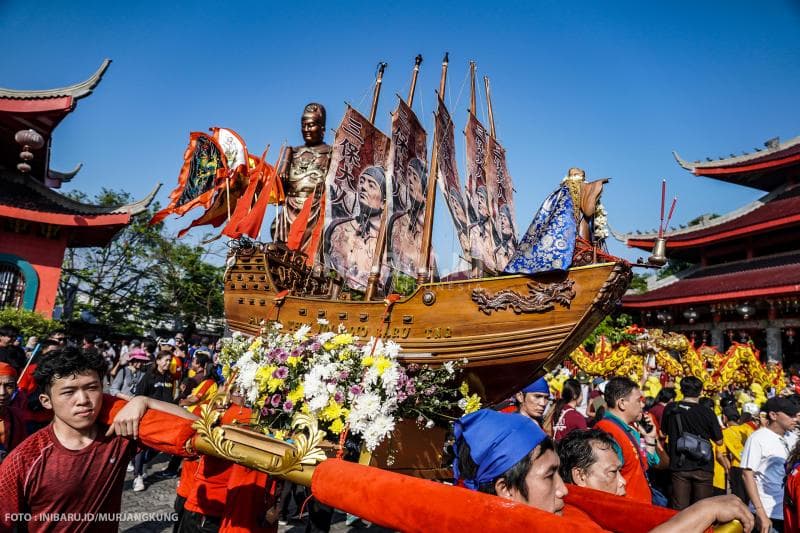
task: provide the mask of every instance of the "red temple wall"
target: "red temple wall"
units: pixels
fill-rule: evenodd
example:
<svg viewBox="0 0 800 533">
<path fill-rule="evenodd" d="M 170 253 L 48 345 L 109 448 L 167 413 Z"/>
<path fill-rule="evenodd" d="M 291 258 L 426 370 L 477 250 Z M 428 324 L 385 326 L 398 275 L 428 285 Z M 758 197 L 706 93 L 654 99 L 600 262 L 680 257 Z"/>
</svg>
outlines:
<svg viewBox="0 0 800 533">
<path fill-rule="evenodd" d="M 6 254 L 17 256 L 31 264 L 38 276 L 39 285 L 34 308 L 38 312 L 49 318 L 52 314 L 55 305 L 57 292 L 66 245 L 66 233 L 63 227 L 58 238 L 46 238 L 36 235 L 31 232 L 22 234 L 0 229 L 0 254 Z"/>
</svg>

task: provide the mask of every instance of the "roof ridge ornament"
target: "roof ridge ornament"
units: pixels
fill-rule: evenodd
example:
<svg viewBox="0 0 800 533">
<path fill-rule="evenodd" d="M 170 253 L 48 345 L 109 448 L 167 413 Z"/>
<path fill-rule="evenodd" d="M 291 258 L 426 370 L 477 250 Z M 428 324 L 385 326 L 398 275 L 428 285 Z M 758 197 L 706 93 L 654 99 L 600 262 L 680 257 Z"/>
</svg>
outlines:
<svg viewBox="0 0 800 533">
<path fill-rule="evenodd" d="M 769 150 L 775 150 L 779 148 L 780 146 L 780 138 L 781 137 L 777 136 L 775 137 L 770 139 L 765 142 L 764 141 L 764 146 Z"/>
</svg>

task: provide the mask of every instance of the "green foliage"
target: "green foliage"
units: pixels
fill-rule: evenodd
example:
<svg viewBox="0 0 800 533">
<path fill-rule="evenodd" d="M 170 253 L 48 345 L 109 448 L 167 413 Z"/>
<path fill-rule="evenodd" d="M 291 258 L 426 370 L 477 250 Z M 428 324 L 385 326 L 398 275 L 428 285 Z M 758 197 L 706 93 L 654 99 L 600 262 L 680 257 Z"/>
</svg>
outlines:
<svg viewBox="0 0 800 533">
<path fill-rule="evenodd" d="M 416 288 L 416 280 L 411 276 L 395 271 L 392 277 L 392 291 L 407 297 L 412 294 Z"/>
<path fill-rule="evenodd" d="M 692 263 L 687 262 L 673 259 L 668 259 L 667 264 L 663 267 L 657 272 L 657 279 L 660 280 L 683 271 L 693 266 Z"/>
<path fill-rule="evenodd" d="M 603 320 L 588 337 L 584 340 L 583 345 L 587 350 L 592 351 L 597 342 L 600 337 L 605 337 L 611 342 L 615 344 L 625 341 L 633 341 L 636 336 L 625 333 L 625 329 L 633 323 L 632 316 L 623 313 L 616 317 L 610 315 L 605 317 Z"/>
<path fill-rule="evenodd" d="M 690 227 L 693 226 L 698 225 L 705 220 L 711 220 L 720 217 L 720 215 L 716 213 L 709 214 L 705 214 L 697 217 L 691 220 L 686 225 Z"/>
<path fill-rule="evenodd" d="M 634 274 L 629 288 L 637 294 L 644 294 L 647 290 L 647 277 L 641 274 Z"/>
<path fill-rule="evenodd" d="M 4 308 L 0 310 L 0 325 L 10 325 L 15 327 L 20 330 L 21 335 L 26 339 L 31 336 L 36 336 L 40 339 L 46 337 L 52 332 L 61 327 L 59 322 L 46 318 L 37 312 L 23 309 Z"/>
<path fill-rule="evenodd" d="M 149 209 L 137 216 L 103 248 L 71 248 L 66 251 L 59 288 L 59 301 L 63 306 L 62 320 L 75 320 L 81 311 L 86 310 L 101 323 L 118 332 L 140 334 L 146 329 L 163 322 L 175 321 L 182 327 L 191 329 L 199 322 L 222 317 L 223 311 L 222 287 L 222 269 L 205 261 L 205 249 L 177 242 L 165 233 L 163 224 L 149 225 L 150 218 L 160 207 L 152 204 Z M 103 189 L 93 202 L 100 205 L 115 206 L 130 203 L 132 197 L 126 192 Z M 74 199 L 85 202 L 89 200 L 85 194 L 77 192 L 71 195 Z"/>
</svg>

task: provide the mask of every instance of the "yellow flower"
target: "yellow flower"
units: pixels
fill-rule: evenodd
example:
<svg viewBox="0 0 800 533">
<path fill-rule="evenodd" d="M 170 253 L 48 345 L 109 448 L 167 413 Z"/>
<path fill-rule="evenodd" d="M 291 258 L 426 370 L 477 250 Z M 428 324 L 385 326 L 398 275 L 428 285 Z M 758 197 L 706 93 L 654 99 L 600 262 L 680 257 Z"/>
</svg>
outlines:
<svg viewBox="0 0 800 533">
<path fill-rule="evenodd" d="M 298 363 L 299 363 L 301 358 L 298 355 L 297 357 L 293 356 L 288 356 L 287 361 L 288 365 L 292 367 L 296 367 Z"/>
<path fill-rule="evenodd" d="M 273 378 L 271 377 L 267 382 L 267 390 L 271 393 L 275 392 L 279 388 L 285 383 L 285 379 Z"/>
<path fill-rule="evenodd" d="M 322 411 L 319 416 L 322 420 L 331 421 L 338 418 L 342 415 L 342 405 L 338 403 L 332 398 L 331 398 L 326 406 Z"/>
<path fill-rule="evenodd" d="M 336 346 L 330 341 L 327 342 L 323 344 L 323 348 L 326 350 L 331 350 Z"/>
<path fill-rule="evenodd" d="M 287 399 L 292 402 L 296 403 L 303 399 L 304 395 L 304 388 L 302 382 L 298 387 L 291 391 L 287 395 Z"/>
<path fill-rule="evenodd" d="M 272 433 L 272 437 L 279 440 L 283 440 L 286 438 L 286 434 L 287 434 L 286 430 L 274 430 Z"/>
<path fill-rule="evenodd" d="M 370 367 L 372 366 L 374 362 L 374 358 L 371 356 L 365 356 L 362 360 L 361 362 L 362 366 L 366 367 Z"/>
<path fill-rule="evenodd" d="M 338 435 L 344 430 L 345 426 L 344 422 L 339 418 L 338 418 L 332 422 L 330 426 L 330 429 L 331 433 Z"/>
<path fill-rule="evenodd" d="M 230 377 L 231 369 L 230 365 L 226 363 L 223 367 L 222 369 L 222 373 L 223 377 L 227 380 Z"/>
<path fill-rule="evenodd" d="M 252 342 L 250 346 L 250 350 L 254 351 L 259 349 L 262 345 L 262 338 L 260 337 L 256 337 L 254 341 Z"/>
<path fill-rule="evenodd" d="M 385 370 L 392 366 L 392 362 L 388 359 L 384 357 L 379 357 L 375 363 L 375 367 L 378 372 L 378 374 L 382 376 Z"/>
<path fill-rule="evenodd" d="M 481 408 L 481 402 L 480 398 L 477 394 L 473 394 L 467 398 L 466 406 L 464 410 L 464 414 L 469 414 L 478 410 Z"/>
<path fill-rule="evenodd" d="M 301 412 L 304 414 L 310 414 L 310 409 L 308 405 L 309 404 L 303 403 L 301 407 Z"/>
<path fill-rule="evenodd" d="M 469 389 L 468 385 L 466 381 L 463 381 L 459 389 L 459 393 L 460 392 L 462 396 L 467 397 L 469 393 Z"/>
<path fill-rule="evenodd" d="M 353 336 L 348 333 L 343 333 L 335 336 L 331 341 L 334 345 L 338 346 L 342 346 L 350 344 L 353 342 Z"/>
</svg>

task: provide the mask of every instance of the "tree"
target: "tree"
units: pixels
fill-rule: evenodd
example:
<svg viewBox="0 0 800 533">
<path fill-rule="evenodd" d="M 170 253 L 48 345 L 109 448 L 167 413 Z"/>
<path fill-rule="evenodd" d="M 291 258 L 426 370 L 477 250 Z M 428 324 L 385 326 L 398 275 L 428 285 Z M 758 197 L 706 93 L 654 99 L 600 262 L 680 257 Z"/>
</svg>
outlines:
<svg viewBox="0 0 800 533">
<path fill-rule="evenodd" d="M 35 311 L 7 307 L 0 311 L 0 325 L 10 325 L 17 328 L 22 336 L 27 339 L 31 336 L 36 336 L 41 340 L 60 327 L 58 322 L 47 318 Z"/>
<path fill-rule="evenodd" d="M 634 274 L 629 288 L 637 294 L 644 294 L 647 290 L 647 277 L 641 274 Z"/>
<path fill-rule="evenodd" d="M 119 332 L 139 334 L 163 321 L 178 318 L 194 324 L 201 319 L 222 317 L 221 269 L 205 262 L 202 248 L 175 243 L 175 239 L 165 234 L 163 223 L 149 226 L 149 220 L 160 206 L 153 205 L 136 217 L 103 248 L 71 248 L 66 251 L 59 288 L 59 301 L 63 306 L 63 320 L 75 319 L 81 311 L 86 311 L 99 322 Z M 127 192 L 103 189 L 93 202 L 99 205 L 112 206 L 130 203 L 130 196 Z M 87 195 L 78 192 L 71 195 L 76 200 L 87 202 Z"/>
<path fill-rule="evenodd" d="M 223 294 L 223 280 L 224 268 L 213 265 L 205 260 L 210 251 L 198 246 L 194 246 L 165 239 L 161 243 L 161 256 L 165 260 L 159 261 L 153 273 L 154 280 L 157 284 L 159 291 L 157 298 L 156 311 L 159 316 L 170 317 L 177 321 L 185 328 L 191 331 L 195 330 L 198 324 L 213 318 L 220 318 L 224 315 Z"/>
<path fill-rule="evenodd" d="M 614 344 L 626 341 L 632 341 L 635 339 L 634 335 L 626 333 L 626 328 L 632 324 L 633 320 L 631 316 L 623 313 L 616 317 L 610 315 L 605 317 L 602 321 L 588 337 L 584 340 L 583 345 L 587 350 L 592 351 L 600 337 L 604 337 Z"/>
</svg>

